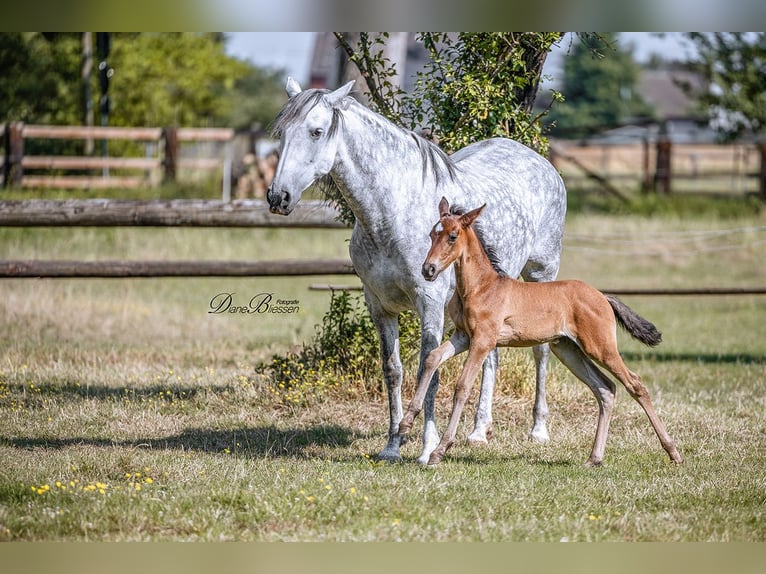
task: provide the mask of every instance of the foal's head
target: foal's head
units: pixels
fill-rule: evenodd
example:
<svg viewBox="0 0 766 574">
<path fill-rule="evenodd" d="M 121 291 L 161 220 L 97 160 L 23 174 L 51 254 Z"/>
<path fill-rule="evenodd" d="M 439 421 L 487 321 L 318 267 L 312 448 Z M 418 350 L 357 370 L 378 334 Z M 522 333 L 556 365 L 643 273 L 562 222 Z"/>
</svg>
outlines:
<svg viewBox="0 0 766 574">
<path fill-rule="evenodd" d="M 440 273 L 449 267 L 460 255 L 466 247 L 466 232 L 476 219 L 484 208 L 486 204 L 469 212 L 459 215 L 451 212 L 449 203 L 446 198 L 442 198 L 439 205 L 440 220 L 435 224 L 430 233 L 431 247 L 422 267 L 422 273 L 425 279 L 432 281 L 436 279 Z"/>
</svg>

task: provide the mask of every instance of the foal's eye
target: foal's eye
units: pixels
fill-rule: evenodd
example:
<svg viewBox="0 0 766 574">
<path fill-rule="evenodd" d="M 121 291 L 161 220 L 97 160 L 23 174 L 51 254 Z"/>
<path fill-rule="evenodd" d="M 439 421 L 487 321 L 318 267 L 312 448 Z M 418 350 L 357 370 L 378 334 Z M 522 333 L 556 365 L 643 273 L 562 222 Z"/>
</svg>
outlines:
<svg viewBox="0 0 766 574">
<path fill-rule="evenodd" d="M 450 232 L 448 236 L 448 242 L 451 243 L 455 243 L 458 237 L 458 233 L 456 232 Z"/>
<path fill-rule="evenodd" d="M 310 131 L 310 136 L 314 139 L 318 139 L 323 133 L 325 131 L 321 128 L 315 128 Z"/>
</svg>

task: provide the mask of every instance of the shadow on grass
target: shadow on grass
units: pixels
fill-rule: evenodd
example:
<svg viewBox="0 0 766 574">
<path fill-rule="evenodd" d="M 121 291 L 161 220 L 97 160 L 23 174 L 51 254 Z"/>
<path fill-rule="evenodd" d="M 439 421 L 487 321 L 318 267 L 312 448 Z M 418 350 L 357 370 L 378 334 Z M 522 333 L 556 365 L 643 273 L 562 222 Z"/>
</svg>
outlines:
<svg viewBox="0 0 766 574">
<path fill-rule="evenodd" d="M 61 449 L 78 446 L 113 447 L 159 449 L 173 449 L 181 451 L 214 453 L 253 458 L 288 457 L 322 458 L 327 456 L 327 449 L 344 448 L 367 434 L 332 424 L 303 428 L 280 429 L 272 425 L 248 428 L 219 430 L 200 428 L 188 429 L 177 435 L 165 437 L 156 437 L 126 441 L 87 437 L 47 438 L 0 437 L 0 444 L 22 449 Z"/>
<path fill-rule="evenodd" d="M 621 352 L 626 362 L 642 360 L 661 362 L 682 362 L 712 364 L 743 364 L 766 365 L 766 356 L 743 353 L 726 354 L 706 353 L 652 353 L 630 352 Z"/>
</svg>

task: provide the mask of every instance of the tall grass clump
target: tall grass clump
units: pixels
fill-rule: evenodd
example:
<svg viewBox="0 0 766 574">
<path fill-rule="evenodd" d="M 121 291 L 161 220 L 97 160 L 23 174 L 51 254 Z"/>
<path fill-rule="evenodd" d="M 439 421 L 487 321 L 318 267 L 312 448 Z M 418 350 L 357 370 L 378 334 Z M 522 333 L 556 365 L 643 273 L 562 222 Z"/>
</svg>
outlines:
<svg viewBox="0 0 766 574">
<path fill-rule="evenodd" d="M 304 345 L 298 350 L 272 356 L 271 360 L 256 365 L 256 372 L 268 378 L 271 392 L 284 403 L 291 405 L 305 405 L 313 398 L 320 398 L 330 392 L 340 392 L 347 396 L 364 396 L 377 397 L 383 393 L 378 336 L 361 295 L 352 295 L 346 290 L 337 291 L 333 290 L 331 294 L 330 306 L 310 343 Z M 409 350 L 410 354 L 402 359 L 409 363 L 419 350 L 420 329 L 418 317 L 412 312 L 400 314 L 400 348 Z"/>
</svg>

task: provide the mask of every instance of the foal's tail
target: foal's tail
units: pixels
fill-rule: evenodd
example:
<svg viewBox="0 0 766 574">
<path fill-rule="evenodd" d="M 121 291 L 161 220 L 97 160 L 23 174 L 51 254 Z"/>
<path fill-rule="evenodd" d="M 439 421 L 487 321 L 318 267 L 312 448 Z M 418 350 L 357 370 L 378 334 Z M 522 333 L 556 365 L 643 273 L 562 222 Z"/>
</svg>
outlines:
<svg viewBox="0 0 766 574">
<path fill-rule="evenodd" d="M 654 324 L 642 317 L 613 295 L 604 294 L 606 298 L 613 310 L 618 324 L 630 334 L 634 338 L 648 346 L 656 346 L 661 342 L 662 338 L 661 333 Z"/>
</svg>

